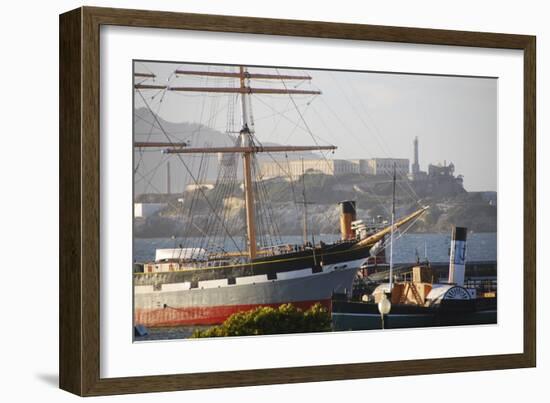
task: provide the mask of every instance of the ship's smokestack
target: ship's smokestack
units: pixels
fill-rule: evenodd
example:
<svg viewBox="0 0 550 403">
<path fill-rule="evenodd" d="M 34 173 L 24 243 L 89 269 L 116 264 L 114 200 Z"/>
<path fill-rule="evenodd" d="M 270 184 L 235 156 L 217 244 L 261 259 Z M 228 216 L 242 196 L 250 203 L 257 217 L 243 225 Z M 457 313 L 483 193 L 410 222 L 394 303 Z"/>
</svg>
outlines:
<svg viewBox="0 0 550 403">
<path fill-rule="evenodd" d="M 342 240 L 346 240 L 355 239 L 355 234 L 352 228 L 352 222 L 356 220 L 356 205 L 355 201 L 343 201 L 339 203 L 340 205 L 340 222 L 341 234 Z"/>
<path fill-rule="evenodd" d="M 450 256 L 449 271 L 449 283 L 454 283 L 460 286 L 464 286 L 466 256 L 466 245 L 467 229 L 463 227 L 452 227 Z"/>
</svg>

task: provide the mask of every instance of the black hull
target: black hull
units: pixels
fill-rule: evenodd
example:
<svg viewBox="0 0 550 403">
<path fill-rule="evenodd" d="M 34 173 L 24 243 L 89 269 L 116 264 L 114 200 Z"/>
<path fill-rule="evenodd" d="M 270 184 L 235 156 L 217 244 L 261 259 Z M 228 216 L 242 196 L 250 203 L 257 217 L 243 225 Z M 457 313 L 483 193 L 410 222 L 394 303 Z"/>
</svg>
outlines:
<svg viewBox="0 0 550 403">
<path fill-rule="evenodd" d="M 351 241 L 327 245 L 315 248 L 315 253 L 312 248 L 283 254 L 256 258 L 250 263 L 235 265 L 208 267 L 179 271 L 168 272 L 134 273 L 134 285 L 147 285 L 161 282 L 165 284 L 189 282 L 193 283 L 202 281 L 262 275 L 266 275 L 271 279 L 276 279 L 277 273 L 281 273 L 299 270 L 338 264 L 344 265 L 348 262 L 368 258 L 370 246 L 356 246 L 356 241 Z"/>
<path fill-rule="evenodd" d="M 493 324 L 497 324 L 497 302 L 495 297 L 491 299 L 477 299 L 466 301 L 448 301 L 435 307 L 428 307 L 405 304 L 393 304 L 390 313 L 384 317 L 384 327 L 389 329 L 429 327 Z M 339 300 L 333 300 L 332 305 L 333 326 L 335 331 L 354 330 L 373 330 L 382 328 L 382 322 L 377 304 Z"/>
</svg>

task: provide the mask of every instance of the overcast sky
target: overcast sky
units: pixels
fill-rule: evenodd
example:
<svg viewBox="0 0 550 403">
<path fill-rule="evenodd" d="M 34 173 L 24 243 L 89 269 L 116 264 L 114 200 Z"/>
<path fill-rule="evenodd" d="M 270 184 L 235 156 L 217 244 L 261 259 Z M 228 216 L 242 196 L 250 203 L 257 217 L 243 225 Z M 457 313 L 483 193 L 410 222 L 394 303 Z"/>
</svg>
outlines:
<svg viewBox="0 0 550 403">
<path fill-rule="evenodd" d="M 260 141 L 294 145 L 333 144 L 339 148 L 331 158 L 347 159 L 381 157 L 409 158 L 413 163 L 413 138 L 418 135 L 420 146 L 420 170 L 427 170 L 429 164 L 454 162 L 455 173 L 464 175 L 464 186 L 469 191 L 497 190 L 497 78 L 481 78 L 415 75 L 359 72 L 283 69 L 249 67 L 250 72 L 311 75 L 312 81 L 252 80 L 251 87 L 314 89 L 322 91 L 322 95 L 252 95 L 252 107 L 256 136 Z M 164 119 L 173 122 L 198 122 L 223 132 L 230 126 L 237 131 L 240 127 L 240 102 L 235 95 L 185 93 L 170 91 L 165 92 L 142 91 L 150 107 Z M 171 86 L 238 86 L 237 79 L 187 76 L 177 77 L 171 73 L 176 69 L 215 71 L 237 71 L 236 67 L 144 62 L 135 62 L 135 72 L 152 72 L 157 75 L 155 84 L 167 83 Z M 230 105 L 234 105 L 235 125 L 228 124 L 228 116 L 232 116 Z M 136 94 L 135 101 L 136 108 L 144 106 L 142 99 Z"/>
</svg>

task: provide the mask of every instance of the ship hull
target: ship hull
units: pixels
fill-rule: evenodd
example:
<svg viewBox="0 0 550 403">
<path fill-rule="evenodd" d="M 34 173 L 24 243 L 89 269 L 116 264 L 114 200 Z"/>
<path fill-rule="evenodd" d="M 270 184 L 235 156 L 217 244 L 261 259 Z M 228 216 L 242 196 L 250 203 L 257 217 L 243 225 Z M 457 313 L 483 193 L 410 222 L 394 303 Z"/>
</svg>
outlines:
<svg viewBox="0 0 550 403">
<path fill-rule="evenodd" d="M 204 284 L 208 286 L 185 290 L 174 290 L 174 286 L 156 291 L 135 290 L 134 307 L 135 323 L 151 327 L 191 325 L 212 325 L 221 323 L 234 313 L 246 311 L 262 306 L 275 307 L 289 302 L 302 309 L 306 309 L 316 303 L 320 303 L 330 310 L 330 303 L 333 293 L 350 293 L 353 281 L 363 260 L 357 260 L 344 265 L 325 266 L 320 273 L 311 268 L 286 273 L 286 277 L 279 276 L 275 281 L 263 276 L 244 277 L 246 284 L 238 281 L 234 284 L 220 283 Z"/>
<path fill-rule="evenodd" d="M 388 329 L 415 328 L 441 326 L 476 325 L 487 324 L 497 324 L 497 318 L 496 299 L 478 299 L 469 301 L 449 300 L 443 306 L 435 307 L 428 307 L 406 304 L 396 304 L 392 305 L 390 313 L 384 317 L 384 327 Z M 382 328 L 382 322 L 377 304 L 350 301 L 334 300 L 331 309 L 333 327 L 335 331 L 362 330 L 373 330 Z"/>
</svg>

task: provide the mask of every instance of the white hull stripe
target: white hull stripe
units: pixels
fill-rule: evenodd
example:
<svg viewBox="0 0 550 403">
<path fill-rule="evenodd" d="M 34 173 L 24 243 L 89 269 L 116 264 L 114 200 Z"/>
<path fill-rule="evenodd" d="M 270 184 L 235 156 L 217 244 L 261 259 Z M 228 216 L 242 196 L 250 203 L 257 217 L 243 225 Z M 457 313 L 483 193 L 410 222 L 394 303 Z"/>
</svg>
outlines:
<svg viewBox="0 0 550 403">
<path fill-rule="evenodd" d="M 144 294 L 152 292 L 168 292 L 188 290 L 227 287 L 250 284 L 256 284 L 277 281 L 295 279 L 311 276 L 316 276 L 342 270 L 357 270 L 367 259 L 360 259 L 331 265 L 327 265 L 315 271 L 311 268 L 297 270 L 277 273 L 273 278 L 268 278 L 268 275 L 260 275 L 240 277 L 235 278 L 233 282 L 230 283 L 229 279 L 219 279 L 202 281 L 198 282 L 197 287 L 193 288 L 190 282 L 178 283 L 158 284 L 157 286 L 147 285 L 138 285 L 134 287 L 135 294 Z"/>
</svg>

